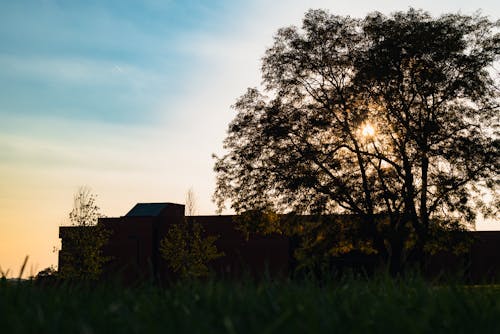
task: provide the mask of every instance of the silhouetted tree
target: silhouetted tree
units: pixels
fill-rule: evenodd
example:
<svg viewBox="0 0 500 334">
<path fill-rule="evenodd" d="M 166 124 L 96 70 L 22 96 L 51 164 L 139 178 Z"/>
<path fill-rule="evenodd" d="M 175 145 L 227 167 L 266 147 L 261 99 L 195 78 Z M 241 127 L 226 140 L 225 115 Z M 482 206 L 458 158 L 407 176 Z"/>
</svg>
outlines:
<svg viewBox="0 0 500 334">
<path fill-rule="evenodd" d="M 500 53 L 498 25 L 483 17 L 450 14 L 435 18 L 424 12 L 412 9 L 387 16 L 374 12 L 362 20 L 332 15 L 322 10 L 311 10 L 306 13 L 301 29 L 290 27 L 280 29 L 263 59 L 262 69 L 266 95 L 255 89 L 249 89 L 234 105 L 237 115 L 230 125 L 224 144 L 227 154 L 216 160 L 217 185 L 214 197 L 221 209 L 228 199 L 232 208 L 239 213 L 254 209 L 272 208 L 278 212 L 317 213 L 354 213 L 363 220 L 358 232 L 361 238 L 369 237 L 371 244 L 363 243 L 364 247 L 373 247 L 380 256 L 389 262 L 393 272 L 399 271 L 410 249 L 417 259 L 422 259 L 434 231 L 463 229 L 474 222 L 476 211 L 481 210 L 486 214 L 497 214 L 481 200 L 480 191 L 487 189 L 497 196 L 499 183 L 498 92 L 492 68 Z"/>
<path fill-rule="evenodd" d="M 50 266 L 38 272 L 34 279 L 35 282 L 41 284 L 53 284 L 57 282 L 58 278 L 58 273 L 56 269 L 52 266 Z"/>
<path fill-rule="evenodd" d="M 60 277 L 65 279 L 88 280 L 93 280 L 99 278 L 103 270 L 103 266 L 109 259 L 103 253 L 103 248 L 107 243 L 109 239 L 110 233 L 102 224 L 98 224 L 98 218 L 102 216 L 99 208 L 96 203 L 96 195 L 91 192 L 89 188 L 85 187 L 81 187 L 74 196 L 74 205 L 69 217 L 73 228 L 65 230 L 67 234 L 63 237 L 66 244 L 61 251 L 62 263 L 65 263 L 59 270 Z"/>
<path fill-rule="evenodd" d="M 35 278 L 36 279 L 42 279 L 47 277 L 51 277 L 57 275 L 57 270 L 52 266 L 50 266 L 38 272 Z"/>
<path fill-rule="evenodd" d="M 191 187 L 186 194 L 185 207 L 185 214 L 188 216 L 192 216 L 196 215 L 197 211 L 196 195 L 195 195 L 194 191 Z"/>
<path fill-rule="evenodd" d="M 224 255 L 224 253 L 218 251 L 215 242 L 218 238 L 217 236 L 206 235 L 205 231 L 202 225 L 193 220 L 189 220 L 185 217 L 180 223 L 172 224 L 169 228 L 166 235 L 160 244 L 160 252 L 163 258 L 165 259 L 170 270 L 181 278 L 187 279 L 207 277 L 209 273 L 208 263 Z M 193 216 L 196 212 L 196 203 L 194 191 L 190 188 L 186 195 L 186 216 Z"/>
</svg>

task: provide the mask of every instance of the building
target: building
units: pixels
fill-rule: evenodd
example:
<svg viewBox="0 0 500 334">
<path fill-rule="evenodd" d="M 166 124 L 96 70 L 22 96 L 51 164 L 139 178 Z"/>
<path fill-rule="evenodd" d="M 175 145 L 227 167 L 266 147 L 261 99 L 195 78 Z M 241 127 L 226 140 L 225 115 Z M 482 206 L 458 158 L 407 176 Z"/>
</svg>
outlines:
<svg viewBox="0 0 500 334">
<path fill-rule="evenodd" d="M 279 236 L 268 236 L 250 235 L 247 240 L 245 235 L 236 229 L 232 216 L 200 216 L 184 217 L 184 205 L 169 203 L 138 203 L 125 216 L 114 218 L 100 218 L 98 224 L 104 225 L 111 233 L 110 239 L 104 250 L 104 255 L 110 257 L 110 262 L 106 265 L 105 273 L 111 275 L 118 272 L 128 280 L 151 277 L 166 279 L 172 275 L 169 271 L 165 260 L 161 257 L 159 249 L 161 241 L 165 236 L 170 225 L 181 223 L 185 219 L 189 222 L 195 222 L 202 225 L 207 235 L 214 235 L 219 237 L 215 243 L 219 251 L 224 252 L 224 256 L 212 262 L 211 267 L 220 276 L 262 275 L 269 271 L 272 274 L 289 272 L 290 256 L 289 239 Z M 58 232 L 63 244 L 59 253 L 59 270 L 64 269 L 64 252 L 71 252 L 71 246 L 65 237 L 69 230 L 80 228 L 72 226 L 61 226 Z"/>
<path fill-rule="evenodd" d="M 255 276 L 261 276 L 267 273 L 274 275 L 286 275 L 293 270 L 293 255 L 294 247 L 291 240 L 283 236 L 277 235 L 266 236 L 258 235 L 245 235 L 237 229 L 233 216 L 184 216 L 184 205 L 171 203 L 138 203 L 125 216 L 114 218 L 100 218 L 98 224 L 104 225 L 112 234 L 104 250 L 104 255 L 111 258 L 105 269 L 105 275 L 119 275 L 130 281 L 145 278 L 159 278 L 163 280 L 173 276 L 160 254 L 159 247 L 170 226 L 185 221 L 198 223 L 202 225 L 207 235 L 216 235 L 218 239 L 215 244 L 225 255 L 211 263 L 211 268 L 221 277 L 237 277 L 248 274 Z M 500 281 L 500 231 L 471 232 L 474 241 L 470 252 L 466 257 L 454 255 L 449 252 L 441 252 L 431 257 L 428 262 L 428 275 L 435 276 L 443 272 L 458 272 L 471 282 L 480 282 Z M 340 257 L 333 261 L 335 266 L 342 267 L 357 265 L 374 267 L 373 257 L 358 255 L 354 257 L 350 256 Z M 71 246 L 66 237 L 68 230 L 82 228 L 71 226 L 61 226 L 58 234 L 62 241 L 62 246 L 59 255 L 59 270 L 64 269 L 64 252 L 71 252 Z"/>
</svg>

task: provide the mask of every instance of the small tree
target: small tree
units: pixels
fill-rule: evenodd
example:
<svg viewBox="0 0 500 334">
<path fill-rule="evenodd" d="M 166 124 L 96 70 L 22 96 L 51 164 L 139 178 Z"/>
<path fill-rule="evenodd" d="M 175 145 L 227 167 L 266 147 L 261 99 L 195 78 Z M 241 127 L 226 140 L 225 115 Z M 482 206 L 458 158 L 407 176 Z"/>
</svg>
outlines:
<svg viewBox="0 0 500 334">
<path fill-rule="evenodd" d="M 196 196 L 194 192 L 193 188 L 190 188 L 186 194 L 185 205 L 185 209 L 187 217 L 188 216 L 194 216 L 197 212 Z"/>
<path fill-rule="evenodd" d="M 86 187 L 81 187 L 74 196 L 74 206 L 68 217 L 72 224 L 72 228 L 66 230 L 66 234 L 64 238 L 65 245 L 62 251 L 61 256 L 64 264 L 60 270 L 60 277 L 68 279 L 78 279 L 80 280 L 97 279 L 102 272 L 104 264 L 108 261 L 108 257 L 103 255 L 103 248 L 108 241 L 110 233 L 104 226 L 98 223 L 98 218 L 102 216 L 99 208 L 96 204 L 96 195 L 91 193 L 90 189 Z"/>
<path fill-rule="evenodd" d="M 48 267 L 38 272 L 38 273 L 34 278 L 36 282 L 45 282 L 52 281 L 58 278 L 58 272 L 52 265 Z"/>
<path fill-rule="evenodd" d="M 174 224 L 170 227 L 160 245 L 160 251 L 162 256 L 167 262 L 169 269 L 182 278 L 199 278 L 208 276 L 209 272 L 208 263 L 224 255 L 224 253 L 218 251 L 214 243 L 219 238 L 216 236 L 206 236 L 202 225 L 194 221 L 190 221 L 185 218 L 181 223 Z M 196 212 L 196 206 L 194 193 L 191 188 L 187 193 L 186 198 L 186 215 L 191 216 Z"/>
</svg>

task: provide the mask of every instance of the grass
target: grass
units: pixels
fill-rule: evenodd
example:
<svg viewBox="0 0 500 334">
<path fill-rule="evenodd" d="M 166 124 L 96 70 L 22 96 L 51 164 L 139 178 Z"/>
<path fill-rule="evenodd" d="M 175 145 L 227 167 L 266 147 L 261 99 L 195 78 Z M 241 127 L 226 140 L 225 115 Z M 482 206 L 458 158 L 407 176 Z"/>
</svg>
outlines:
<svg viewBox="0 0 500 334">
<path fill-rule="evenodd" d="M 165 288 L 146 285 L 127 289 L 111 283 L 104 283 L 97 286 L 83 285 L 40 286 L 31 282 L 0 282 L 0 328 L 3 333 L 260 333 L 470 333 L 498 333 L 500 326 L 500 288 L 485 286 L 465 287 L 458 285 L 435 286 L 418 279 L 395 280 L 388 278 L 379 278 L 368 280 L 352 278 L 325 284 L 309 281 L 225 282 L 221 281 L 199 282 L 184 282 Z"/>
</svg>

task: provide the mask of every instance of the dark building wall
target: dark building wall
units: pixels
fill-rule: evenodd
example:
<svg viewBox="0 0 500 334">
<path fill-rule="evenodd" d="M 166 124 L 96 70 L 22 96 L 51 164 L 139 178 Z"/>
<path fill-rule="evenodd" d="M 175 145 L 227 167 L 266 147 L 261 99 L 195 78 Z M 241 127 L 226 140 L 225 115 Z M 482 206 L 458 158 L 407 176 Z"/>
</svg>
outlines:
<svg viewBox="0 0 500 334">
<path fill-rule="evenodd" d="M 115 218 L 102 218 L 98 221 L 111 231 L 111 237 L 103 252 L 112 259 L 105 269 L 106 274 L 111 275 L 119 274 L 128 280 L 153 276 L 165 279 L 171 276 L 165 260 L 161 258 L 159 251 L 160 242 L 165 236 L 170 225 L 185 221 L 198 223 L 203 226 L 206 234 L 217 236 L 216 247 L 226 255 L 214 261 L 211 265 L 218 275 L 228 277 L 240 276 L 247 273 L 258 277 L 267 272 L 274 275 L 279 273 L 287 275 L 292 269 L 293 246 L 289 238 L 278 235 L 263 236 L 254 234 L 247 237 L 236 228 L 233 216 L 199 216 L 183 217 L 184 205 L 167 203 L 162 211 L 155 216 L 140 216 L 134 215 Z M 464 256 L 457 256 L 449 252 L 441 252 L 431 257 L 427 269 L 430 276 L 437 276 L 441 271 L 457 273 L 466 269 L 465 276 L 471 282 L 499 281 L 500 277 L 500 231 L 483 231 L 479 232 L 471 232 L 474 240 L 470 253 Z M 345 267 L 375 263 L 372 258 L 358 254 L 357 256 L 345 256 L 334 260 L 333 263 Z M 59 268 L 65 267 L 61 254 L 72 250 L 65 240 L 65 232 L 79 227 L 60 227 L 60 237 L 62 241 L 62 248 L 59 255 Z"/>
<path fill-rule="evenodd" d="M 184 205 L 169 203 L 163 203 L 164 207 L 157 213 L 153 216 L 146 216 L 148 210 L 140 210 L 135 207 L 125 216 L 117 218 L 103 218 L 99 219 L 99 223 L 104 225 L 107 229 L 111 231 L 111 237 L 104 251 L 106 255 L 111 258 L 110 262 L 106 269 L 108 275 L 115 275 L 117 272 L 128 280 L 139 278 L 166 277 L 169 274 L 165 264 L 159 253 L 159 248 L 160 242 L 164 237 L 170 225 L 180 223 L 184 218 Z"/>
<path fill-rule="evenodd" d="M 95 228 L 92 226 L 83 227 L 69 226 L 61 226 L 59 229 L 59 237 L 61 240 L 61 248 L 58 254 L 58 266 L 59 270 L 64 269 L 67 265 L 71 267 L 71 264 L 66 262 L 69 261 L 73 258 L 67 255 L 71 254 L 75 252 L 77 246 L 72 244 L 72 240 L 69 236 L 72 232 L 85 229 L 88 230 L 92 230 Z"/>
<path fill-rule="evenodd" d="M 138 275 L 141 273 L 148 276 L 152 270 L 153 247 L 152 249 L 154 222 L 153 217 L 135 217 L 131 219 L 127 217 L 120 218 L 109 218 L 100 220 L 99 223 L 103 224 L 111 233 L 109 241 L 104 250 L 105 255 L 110 257 L 110 261 L 107 267 L 107 274 L 113 274 L 114 272 L 121 271 L 127 276 Z"/>
<path fill-rule="evenodd" d="M 278 235 L 273 235 L 265 236 L 254 234 L 250 234 L 247 238 L 243 233 L 238 230 L 234 220 L 235 216 L 194 216 L 187 218 L 189 222 L 195 222 L 202 225 L 207 235 L 211 235 L 218 236 L 216 243 L 218 250 L 224 252 L 225 256 L 220 258 L 212 263 L 212 268 L 221 275 L 226 276 L 240 276 L 244 274 L 249 274 L 253 276 L 261 276 L 267 273 L 275 275 L 288 273 L 290 269 L 290 243 L 288 238 Z"/>
<path fill-rule="evenodd" d="M 202 225 L 207 235 L 217 236 L 216 247 L 226 255 L 211 263 L 211 267 L 218 275 L 226 277 L 233 277 L 245 274 L 260 276 L 267 272 L 274 274 L 282 273 L 286 274 L 289 270 L 289 239 L 279 236 L 268 236 L 250 235 L 248 239 L 236 229 L 233 220 L 233 216 L 207 216 L 183 217 L 184 206 L 172 204 L 167 207 L 159 214 L 155 216 L 138 216 L 134 214 L 141 210 L 134 211 L 133 215 L 114 218 L 101 218 L 98 223 L 104 225 L 111 233 L 109 241 L 104 250 L 104 255 L 111 258 L 105 269 L 105 275 L 119 275 L 129 282 L 139 278 L 158 277 L 162 279 L 167 279 L 173 275 L 168 269 L 166 261 L 161 257 L 159 250 L 160 241 L 165 237 L 170 225 L 180 223 L 185 219 L 189 223 L 195 222 Z M 59 269 L 65 266 L 61 254 L 72 250 L 65 246 L 64 231 L 79 227 L 60 227 L 60 236 L 63 246 L 59 255 Z"/>
<path fill-rule="evenodd" d="M 447 276 L 452 279 L 456 278 L 463 279 L 468 282 L 476 284 L 494 282 L 500 282 L 500 231 L 476 231 L 471 232 L 472 244 L 469 252 L 459 255 L 455 254 L 451 251 L 442 251 L 435 254 L 429 258 L 426 274 L 430 277 L 437 277 L 441 275 Z"/>
<path fill-rule="evenodd" d="M 470 253 L 470 265 L 469 274 L 471 281 L 479 283 L 493 281 L 500 282 L 500 231 L 478 231 L 473 233 L 475 240 Z"/>
</svg>

